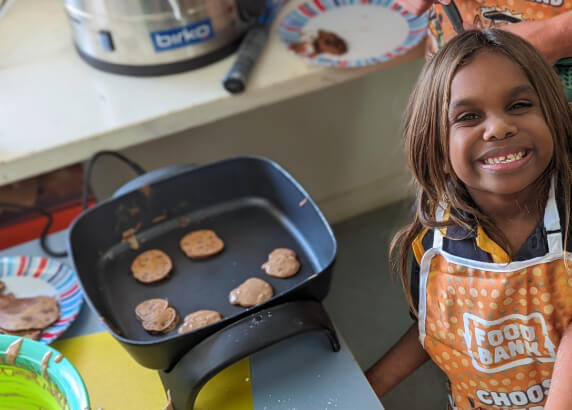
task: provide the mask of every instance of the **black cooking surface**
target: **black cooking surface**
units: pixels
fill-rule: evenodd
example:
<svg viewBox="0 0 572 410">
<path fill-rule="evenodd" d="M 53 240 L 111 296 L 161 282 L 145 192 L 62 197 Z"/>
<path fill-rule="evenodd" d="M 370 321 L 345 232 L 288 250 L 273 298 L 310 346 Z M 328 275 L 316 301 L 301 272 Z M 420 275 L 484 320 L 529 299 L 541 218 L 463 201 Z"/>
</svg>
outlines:
<svg viewBox="0 0 572 410">
<path fill-rule="evenodd" d="M 250 277 L 257 277 L 269 282 L 277 296 L 301 283 L 320 270 L 317 262 L 301 234 L 286 216 L 267 201 L 253 198 L 226 202 L 207 209 L 161 222 L 146 231 L 138 232 L 136 237 L 140 248 L 134 251 L 127 241 L 116 245 L 100 257 L 96 271 L 98 287 L 104 296 L 103 310 L 107 313 L 107 318 L 125 338 L 143 341 L 153 341 L 166 337 L 148 334 L 134 315 L 135 306 L 144 300 L 152 298 L 167 298 L 180 316 L 180 324 L 186 314 L 202 309 L 216 310 L 226 319 L 243 312 L 245 308 L 231 305 L 228 300 L 229 292 Z M 136 256 L 149 249 L 160 249 L 167 253 L 173 262 L 174 268 L 168 278 L 153 284 L 144 284 L 137 281 L 130 272 L 130 265 Z M 221 253 L 206 259 L 190 260 L 179 247 L 179 241 L 185 234 L 198 229 L 213 229 L 223 240 L 226 246 Z M 277 247 L 287 247 L 295 251 L 301 264 L 300 272 L 291 278 L 281 279 L 269 276 L 261 268 L 269 253 Z M 166 335 L 176 335 L 176 328 Z"/>
</svg>

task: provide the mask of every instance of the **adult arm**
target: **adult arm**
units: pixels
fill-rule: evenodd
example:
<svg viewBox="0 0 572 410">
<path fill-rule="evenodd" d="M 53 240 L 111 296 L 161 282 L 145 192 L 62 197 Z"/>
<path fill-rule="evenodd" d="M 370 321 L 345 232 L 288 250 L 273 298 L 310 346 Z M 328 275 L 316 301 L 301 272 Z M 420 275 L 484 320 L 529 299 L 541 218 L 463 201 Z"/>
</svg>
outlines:
<svg viewBox="0 0 572 410">
<path fill-rule="evenodd" d="M 498 28 L 511 32 L 527 40 L 539 50 L 547 59 L 552 65 L 558 60 L 563 58 L 572 57 L 572 10 L 543 20 L 531 21 L 525 21 L 517 23 L 499 26 Z"/>
<path fill-rule="evenodd" d="M 570 387 L 572 383 L 572 323 L 566 329 L 558 347 L 558 349 L 550 386 L 547 403 L 544 410 L 567 410 L 572 409 L 572 390 Z"/>
<path fill-rule="evenodd" d="M 400 5 L 406 10 L 416 15 L 420 15 L 430 8 L 433 4 L 438 3 L 445 4 L 449 4 L 451 0 L 395 0 Z"/>
<path fill-rule="evenodd" d="M 377 396 L 381 397 L 402 381 L 417 369 L 430 358 L 419 342 L 419 334 L 416 322 L 408 330 L 400 340 L 379 360 L 366 372 L 366 376 Z"/>
<path fill-rule="evenodd" d="M 406 10 L 416 15 L 420 15 L 424 13 L 428 9 L 430 8 L 433 3 L 433 0 L 395 0 L 400 5 Z"/>
</svg>

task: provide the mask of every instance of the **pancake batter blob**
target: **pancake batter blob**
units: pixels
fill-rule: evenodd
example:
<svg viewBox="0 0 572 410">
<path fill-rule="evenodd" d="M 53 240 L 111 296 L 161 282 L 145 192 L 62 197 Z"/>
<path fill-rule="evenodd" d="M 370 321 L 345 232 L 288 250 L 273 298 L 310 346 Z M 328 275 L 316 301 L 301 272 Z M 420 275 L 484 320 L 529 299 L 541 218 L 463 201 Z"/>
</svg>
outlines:
<svg viewBox="0 0 572 410">
<path fill-rule="evenodd" d="M 271 298 L 274 293 L 270 284 L 259 278 L 250 278 L 243 283 L 238 287 L 232 290 L 229 295 L 229 300 L 231 304 L 246 307 L 251 307 L 263 303 Z"/>
<path fill-rule="evenodd" d="M 185 316 L 183 323 L 178 330 L 178 334 L 181 334 L 193 331 L 219 321 L 222 319 L 220 313 L 210 310 L 200 310 L 189 314 Z"/>
<path fill-rule="evenodd" d="M 300 264 L 296 257 L 296 253 L 292 250 L 287 248 L 277 248 L 268 255 L 268 260 L 261 267 L 268 275 L 279 278 L 287 278 L 295 275 L 300 270 Z"/>
</svg>

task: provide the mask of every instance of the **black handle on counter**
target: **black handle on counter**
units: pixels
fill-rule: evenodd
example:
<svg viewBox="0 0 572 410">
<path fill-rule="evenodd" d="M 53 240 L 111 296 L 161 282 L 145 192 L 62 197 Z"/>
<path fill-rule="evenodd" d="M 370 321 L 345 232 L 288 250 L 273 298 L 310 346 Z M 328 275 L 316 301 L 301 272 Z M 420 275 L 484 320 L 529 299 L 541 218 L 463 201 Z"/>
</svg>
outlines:
<svg viewBox="0 0 572 410">
<path fill-rule="evenodd" d="M 222 82 L 225 89 L 231 93 L 239 93 L 245 90 L 249 75 L 263 49 L 268 37 L 268 30 L 266 24 L 256 24 L 249 30 L 241 44 L 238 51 L 236 60 L 227 74 L 223 77 Z"/>
<path fill-rule="evenodd" d="M 281 304 L 253 314 L 213 334 L 202 341 L 185 354 L 171 370 L 159 372 L 161 379 L 166 390 L 170 391 L 174 410 L 192 410 L 196 399 L 202 387 L 216 374 L 230 365 L 264 348 L 291 337 L 311 331 L 324 331 L 329 338 L 332 348 L 336 352 L 340 350 L 340 344 L 332 324 L 321 303 L 314 301 L 298 301 Z"/>
<path fill-rule="evenodd" d="M 453 0 L 451 0 L 449 4 L 441 4 L 444 10 L 452 24 L 455 31 L 458 35 L 464 31 L 463 22 L 462 18 L 458 9 L 456 5 Z"/>
</svg>

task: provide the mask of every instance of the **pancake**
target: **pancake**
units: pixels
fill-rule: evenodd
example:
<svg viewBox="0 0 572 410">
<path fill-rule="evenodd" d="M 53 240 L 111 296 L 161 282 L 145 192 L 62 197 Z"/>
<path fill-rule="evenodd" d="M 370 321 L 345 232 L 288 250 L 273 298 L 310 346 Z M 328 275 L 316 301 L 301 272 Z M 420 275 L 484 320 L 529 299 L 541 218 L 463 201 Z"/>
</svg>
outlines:
<svg viewBox="0 0 572 410">
<path fill-rule="evenodd" d="M 152 334 L 164 334 L 169 332 L 175 328 L 179 320 L 179 316 L 174 308 L 170 306 L 167 299 L 153 298 L 144 301 L 138 304 L 135 309 L 135 314 L 137 318 L 142 324 L 143 328 L 148 332 Z"/>
<path fill-rule="evenodd" d="M 249 307 L 261 304 L 272 298 L 274 293 L 270 284 L 263 280 L 258 278 L 250 278 L 244 282 L 239 286 L 231 291 L 229 295 L 229 300 L 231 304 L 245 307 Z"/>
<path fill-rule="evenodd" d="M 138 319 L 143 322 L 152 318 L 158 312 L 164 311 L 169 307 L 169 303 L 167 299 L 153 298 L 144 301 L 137 305 L 135 309 L 135 313 Z"/>
<path fill-rule="evenodd" d="M 183 323 L 178 330 L 178 334 L 181 334 L 193 331 L 219 321 L 222 319 L 220 313 L 210 310 L 200 310 L 189 314 L 184 317 Z"/>
<path fill-rule="evenodd" d="M 57 300 L 51 297 L 45 296 L 40 296 L 25 298 L 17 298 L 11 293 L 7 295 L 0 295 L 0 329 L 11 332 L 33 329 L 44 329 L 58 320 L 60 316 L 59 304 Z"/>
<path fill-rule="evenodd" d="M 296 257 L 296 253 L 292 250 L 287 248 L 277 248 L 268 255 L 268 259 L 261 267 L 268 275 L 279 278 L 286 278 L 294 276 L 300 270 L 300 264 Z"/>
<path fill-rule="evenodd" d="M 136 280 L 146 284 L 157 282 L 167 277 L 173 268 L 172 261 L 166 253 L 157 249 L 152 249 L 139 254 L 134 260 L 131 265 L 131 271 Z"/>
<path fill-rule="evenodd" d="M 203 259 L 220 253 L 224 248 L 224 241 L 212 230 L 197 230 L 185 235 L 180 241 L 180 247 L 187 256 L 192 259 Z"/>
</svg>

